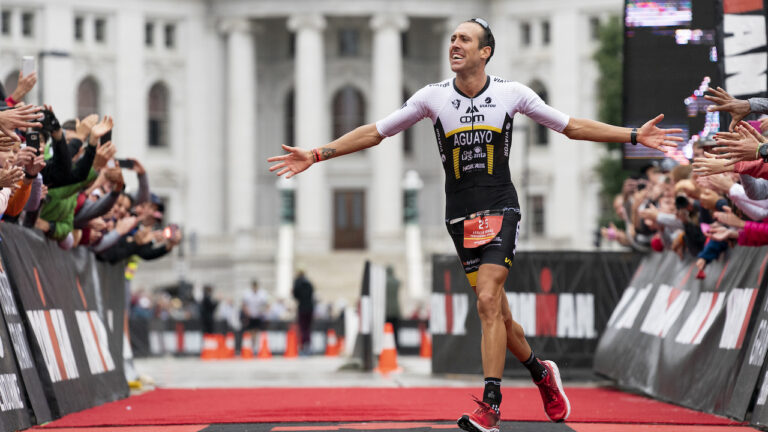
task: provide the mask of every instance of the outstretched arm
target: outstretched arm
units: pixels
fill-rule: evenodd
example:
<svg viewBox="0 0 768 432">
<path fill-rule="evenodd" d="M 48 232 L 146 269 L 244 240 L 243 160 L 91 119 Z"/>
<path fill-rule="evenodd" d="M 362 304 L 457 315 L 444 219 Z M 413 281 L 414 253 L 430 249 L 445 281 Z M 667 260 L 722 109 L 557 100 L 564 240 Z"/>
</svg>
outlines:
<svg viewBox="0 0 768 432">
<path fill-rule="evenodd" d="M 280 176 L 287 173 L 286 178 L 290 178 L 308 168 L 314 163 L 362 150 L 379 144 L 385 138 L 379 134 L 375 124 L 368 124 L 357 128 L 324 146 L 310 150 L 282 145 L 287 154 L 268 158 L 267 162 L 276 163 L 270 167 L 270 171 L 277 171 L 276 175 Z"/>
<path fill-rule="evenodd" d="M 571 118 L 563 132 L 569 138 L 575 140 L 583 140 L 599 142 L 631 142 L 632 129 L 624 127 L 613 126 L 600 122 L 587 119 Z M 645 146 L 666 153 L 665 147 L 677 148 L 676 142 L 681 142 L 684 138 L 670 135 L 682 132 L 682 129 L 661 129 L 656 126 L 665 116 L 662 114 L 647 122 L 641 127 L 637 129 L 636 141 Z"/>
</svg>

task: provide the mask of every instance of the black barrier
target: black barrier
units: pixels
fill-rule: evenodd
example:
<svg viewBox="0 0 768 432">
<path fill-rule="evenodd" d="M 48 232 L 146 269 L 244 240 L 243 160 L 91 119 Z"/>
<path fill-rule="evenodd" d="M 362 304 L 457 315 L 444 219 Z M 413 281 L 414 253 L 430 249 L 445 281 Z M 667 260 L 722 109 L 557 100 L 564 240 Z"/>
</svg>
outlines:
<svg viewBox="0 0 768 432">
<path fill-rule="evenodd" d="M 645 258 L 614 311 L 599 343 L 595 357 L 595 370 L 616 380 L 622 385 L 640 390 L 650 395 L 696 409 L 743 419 L 755 389 L 765 353 L 765 334 L 752 331 L 758 318 L 765 320 L 765 313 L 753 314 L 754 305 L 762 305 L 762 293 L 765 282 L 763 276 L 768 253 L 768 248 L 736 248 L 728 251 L 727 256 L 708 265 L 705 279 L 697 279 L 694 257 L 682 260 L 674 253 L 653 254 Z M 752 359 L 747 355 L 752 350 Z"/>
<path fill-rule="evenodd" d="M 3 314 L 0 314 L 0 430 L 7 431 L 24 429 L 30 427 L 32 423 L 26 402 L 27 399 L 22 377 L 17 366 L 17 361 L 11 340 Z M 11 293 L 6 280 L 5 287 L 0 287 L 2 291 L 2 304 L 4 309 L 9 309 L 8 313 L 13 314 L 14 302 L 8 302 L 7 298 Z M 23 360 L 31 365 L 31 356 Z M 1 277 L 5 279 L 4 273 Z"/>
<path fill-rule="evenodd" d="M 123 265 L 97 265 L 92 254 L 82 251 L 78 252 L 64 251 L 54 242 L 48 240 L 37 231 L 4 223 L 0 229 L 2 258 L 13 290 L 20 300 L 19 305 L 23 311 L 29 343 L 51 412 L 56 417 L 128 396 L 128 388 L 123 372 L 121 351 L 116 340 L 110 340 L 110 334 L 122 334 L 122 322 L 112 322 L 114 328 L 120 329 L 111 333 L 106 324 L 116 311 L 106 310 L 113 305 L 104 305 L 102 289 L 117 289 L 124 293 L 124 281 L 116 287 L 101 287 L 102 282 L 116 283 L 124 273 Z M 103 272 L 115 274 L 103 280 L 98 274 Z"/>
<path fill-rule="evenodd" d="M 52 414 L 43 390 L 43 385 L 40 379 L 28 342 L 27 332 L 12 288 L 4 269 L 5 265 L 0 273 L 0 297 L 2 305 L 2 312 L 4 319 L 4 327 L 10 336 L 16 361 L 25 387 L 25 391 L 37 423 L 52 421 Z"/>
<path fill-rule="evenodd" d="M 505 286 L 508 301 L 514 319 L 523 326 L 527 338 L 539 357 L 554 360 L 564 369 L 591 368 L 597 338 L 642 256 L 631 253 L 575 252 L 521 252 L 516 256 Z M 431 299 L 430 331 L 433 336 L 432 369 L 434 373 L 481 373 L 480 334 L 480 323 L 475 305 L 476 298 L 469 285 L 458 259 L 451 255 L 434 255 L 433 260 L 433 291 Z M 504 375 L 514 375 L 527 373 L 513 356 L 508 355 Z"/>
</svg>

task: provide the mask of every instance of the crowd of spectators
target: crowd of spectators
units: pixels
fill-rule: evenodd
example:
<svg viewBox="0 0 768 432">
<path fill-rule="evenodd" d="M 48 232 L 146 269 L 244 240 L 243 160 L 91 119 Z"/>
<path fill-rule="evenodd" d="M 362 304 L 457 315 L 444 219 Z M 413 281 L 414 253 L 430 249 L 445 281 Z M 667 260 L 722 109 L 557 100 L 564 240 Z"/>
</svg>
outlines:
<svg viewBox="0 0 768 432">
<path fill-rule="evenodd" d="M 705 266 L 735 244 L 746 246 L 760 246 L 768 244 L 768 151 L 768 139 L 764 135 L 768 130 L 768 118 L 749 122 L 743 120 L 750 114 L 768 114 L 768 99 L 754 98 L 747 100 L 735 99 L 722 89 L 710 89 L 706 97 L 712 104 L 707 108 L 711 111 L 727 112 L 733 117 L 728 130 L 701 139 L 694 144 L 694 157 L 691 164 L 679 164 L 671 159 L 647 165 L 638 176 L 625 179 L 621 193 L 614 198 L 613 207 L 622 224 L 601 228 L 601 237 L 641 251 L 674 250 L 682 258 L 687 254 L 694 256 L 699 270 L 698 277 L 703 279 Z"/>
<path fill-rule="evenodd" d="M 93 251 L 100 260 L 116 263 L 136 257 L 149 260 L 164 256 L 180 243 L 183 235 L 176 225 L 164 226 L 164 202 L 150 192 L 147 172 L 137 159 L 115 159 L 118 144 L 112 141 L 111 136 L 117 120 L 110 116 L 93 114 L 60 122 L 53 106 L 46 105 L 38 106 L 24 103 L 25 95 L 37 84 L 36 72 L 25 75 L 20 73 L 17 86 L 10 95 L 0 84 L 0 214 L 4 223 L 11 223 L 38 230 L 62 248 L 86 247 Z M 138 191 L 131 193 L 125 190 L 124 174 L 131 171 L 138 177 Z"/>
</svg>

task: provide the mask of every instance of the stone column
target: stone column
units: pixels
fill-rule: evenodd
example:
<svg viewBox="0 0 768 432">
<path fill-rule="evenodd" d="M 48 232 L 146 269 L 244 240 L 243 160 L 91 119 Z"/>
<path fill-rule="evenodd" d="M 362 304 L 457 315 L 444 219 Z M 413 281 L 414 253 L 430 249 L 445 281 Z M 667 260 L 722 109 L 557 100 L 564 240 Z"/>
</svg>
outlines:
<svg viewBox="0 0 768 432">
<path fill-rule="evenodd" d="M 288 19 L 288 28 L 295 33 L 295 104 L 295 146 L 309 149 L 327 144 L 329 140 L 329 108 L 326 102 L 325 85 L 324 32 L 326 24 L 325 18 L 318 14 L 297 14 Z M 306 171 L 298 175 L 297 208 L 297 237 L 299 241 L 298 253 L 329 251 L 332 228 L 330 213 L 331 194 L 326 184 L 325 163 L 319 163 L 312 166 Z"/>
<path fill-rule="evenodd" d="M 372 169 L 372 177 L 371 196 L 367 199 L 370 204 L 372 225 L 370 249 L 382 251 L 402 249 L 403 216 L 401 180 L 403 175 L 403 148 L 402 134 L 387 139 L 378 146 L 369 151 Z M 372 119 L 376 121 L 396 110 L 402 105 L 403 79 L 401 40 L 401 32 L 407 28 L 408 20 L 404 15 L 394 14 L 381 14 L 373 17 L 370 24 L 373 31 Z"/>
<path fill-rule="evenodd" d="M 255 135 L 256 115 L 256 68 L 255 64 L 256 48 L 251 29 L 251 22 L 244 18 L 233 18 L 222 23 L 223 30 L 227 33 L 227 116 L 226 125 L 227 135 L 227 167 L 226 171 L 227 181 L 227 229 L 230 234 L 252 229 L 254 225 L 256 192 L 256 185 L 255 181 L 257 168 Z"/>
</svg>

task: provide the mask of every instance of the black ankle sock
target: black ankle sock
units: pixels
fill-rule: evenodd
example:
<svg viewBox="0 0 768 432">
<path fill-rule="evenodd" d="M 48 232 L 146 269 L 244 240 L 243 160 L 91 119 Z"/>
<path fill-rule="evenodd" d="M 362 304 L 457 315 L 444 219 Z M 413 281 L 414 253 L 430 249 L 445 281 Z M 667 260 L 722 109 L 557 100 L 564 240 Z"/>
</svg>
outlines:
<svg viewBox="0 0 768 432">
<path fill-rule="evenodd" d="M 534 381 L 537 382 L 541 381 L 547 374 L 547 371 L 537 358 L 535 356 L 533 350 L 529 358 L 529 359 L 521 363 L 529 370 L 529 371 Z"/>
<path fill-rule="evenodd" d="M 502 398 L 500 387 L 501 383 L 501 379 L 499 378 L 485 377 L 485 385 L 483 395 L 483 402 L 488 404 L 498 413 Z"/>
</svg>

